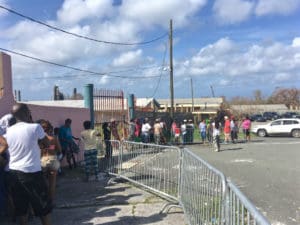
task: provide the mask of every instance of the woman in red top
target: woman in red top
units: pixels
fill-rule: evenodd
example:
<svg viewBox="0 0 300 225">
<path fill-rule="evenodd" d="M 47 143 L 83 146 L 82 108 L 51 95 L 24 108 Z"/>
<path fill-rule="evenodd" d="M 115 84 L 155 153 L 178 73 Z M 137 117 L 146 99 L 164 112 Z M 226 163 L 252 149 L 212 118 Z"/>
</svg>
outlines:
<svg viewBox="0 0 300 225">
<path fill-rule="evenodd" d="M 225 115 L 224 120 L 225 118 L 224 129 L 225 143 L 229 143 L 231 130 L 230 125 L 230 121 L 227 115 L 226 117 Z"/>
</svg>

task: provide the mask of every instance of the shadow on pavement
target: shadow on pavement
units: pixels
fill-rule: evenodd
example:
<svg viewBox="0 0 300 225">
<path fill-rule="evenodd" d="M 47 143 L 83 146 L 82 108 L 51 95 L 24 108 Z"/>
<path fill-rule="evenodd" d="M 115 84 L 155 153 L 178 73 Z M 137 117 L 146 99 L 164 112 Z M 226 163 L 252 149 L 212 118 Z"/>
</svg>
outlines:
<svg viewBox="0 0 300 225">
<path fill-rule="evenodd" d="M 183 211 L 179 209 L 166 214 L 159 212 L 167 202 L 160 198 L 141 189 L 137 188 L 126 182 L 109 182 L 109 176 L 102 181 L 97 181 L 83 182 L 84 173 L 81 167 L 72 170 L 64 169 L 64 176 L 57 176 L 57 183 L 55 207 L 51 215 L 52 220 L 52 224 L 59 225 L 124 225 L 159 224 L 163 225 L 172 224 L 185 225 Z M 34 218 L 29 221 L 29 225 L 36 225 L 41 224 L 39 218 Z M 5 218 L 1 221 L 1 225 L 9 225 L 16 224 L 10 222 L 9 218 Z"/>
<path fill-rule="evenodd" d="M 239 147 L 235 147 L 237 148 L 222 148 L 221 147 L 220 152 L 225 151 L 234 151 L 243 150 L 243 148 Z"/>
</svg>

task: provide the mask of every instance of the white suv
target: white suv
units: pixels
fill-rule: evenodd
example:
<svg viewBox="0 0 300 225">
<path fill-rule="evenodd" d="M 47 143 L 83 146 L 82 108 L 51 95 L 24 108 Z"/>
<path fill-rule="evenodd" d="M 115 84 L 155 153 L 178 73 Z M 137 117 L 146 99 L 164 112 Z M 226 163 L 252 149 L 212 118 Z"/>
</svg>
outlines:
<svg viewBox="0 0 300 225">
<path fill-rule="evenodd" d="M 300 119 L 288 118 L 282 118 L 284 119 L 280 119 L 276 120 L 264 125 L 257 125 L 252 127 L 254 128 L 251 128 L 251 131 L 261 137 L 269 136 L 274 135 L 290 135 L 294 137 L 300 137 Z"/>
</svg>

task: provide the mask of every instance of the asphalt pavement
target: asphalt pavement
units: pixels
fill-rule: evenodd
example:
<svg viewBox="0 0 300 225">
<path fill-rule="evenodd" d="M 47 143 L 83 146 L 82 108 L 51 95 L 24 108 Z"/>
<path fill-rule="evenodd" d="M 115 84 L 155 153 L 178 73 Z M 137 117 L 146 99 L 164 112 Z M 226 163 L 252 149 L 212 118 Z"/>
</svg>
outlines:
<svg viewBox="0 0 300 225">
<path fill-rule="evenodd" d="M 247 143 L 242 142 L 235 144 L 221 144 L 221 152 L 214 152 L 210 145 L 204 144 L 186 146 L 191 150 L 222 172 L 237 185 L 240 189 L 268 219 L 274 225 L 300 225 L 300 139 L 296 138 L 283 137 L 272 137 L 260 138 L 256 137 Z"/>
</svg>

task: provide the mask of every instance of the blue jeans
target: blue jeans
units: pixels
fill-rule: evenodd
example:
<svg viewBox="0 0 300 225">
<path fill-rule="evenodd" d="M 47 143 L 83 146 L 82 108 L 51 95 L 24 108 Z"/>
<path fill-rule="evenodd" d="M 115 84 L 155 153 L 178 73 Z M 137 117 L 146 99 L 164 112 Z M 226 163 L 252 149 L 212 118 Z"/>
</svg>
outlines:
<svg viewBox="0 0 300 225">
<path fill-rule="evenodd" d="M 149 143 L 150 141 L 150 137 L 149 133 L 145 132 L 143 132 L 142 135 L 142 142 L 145 143 Z"/>
</svg>

